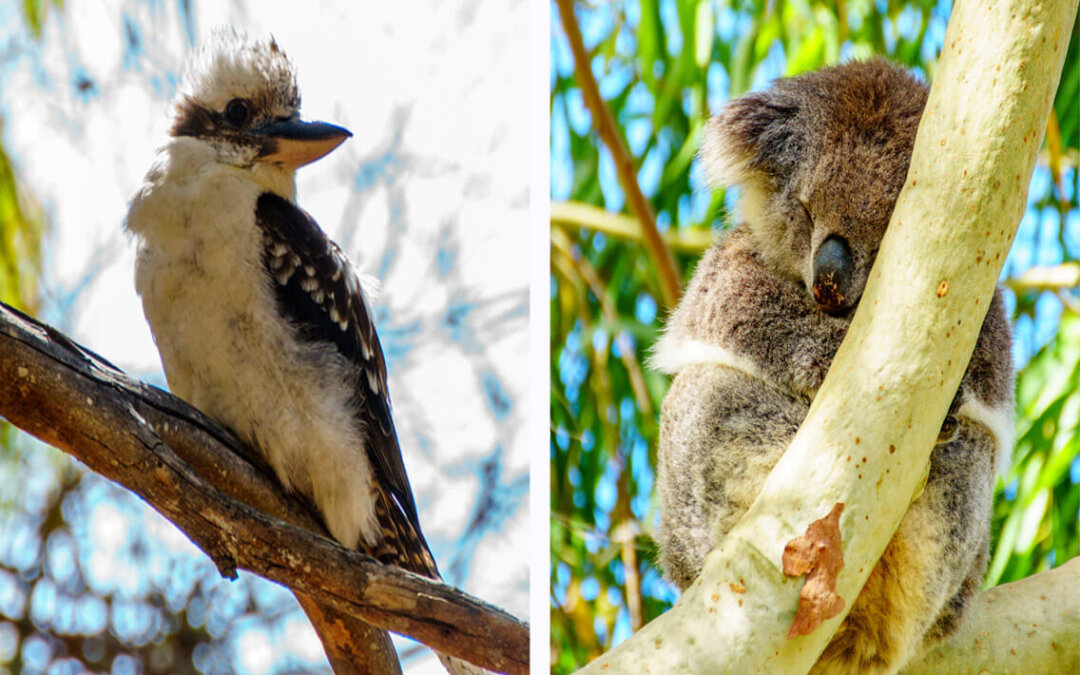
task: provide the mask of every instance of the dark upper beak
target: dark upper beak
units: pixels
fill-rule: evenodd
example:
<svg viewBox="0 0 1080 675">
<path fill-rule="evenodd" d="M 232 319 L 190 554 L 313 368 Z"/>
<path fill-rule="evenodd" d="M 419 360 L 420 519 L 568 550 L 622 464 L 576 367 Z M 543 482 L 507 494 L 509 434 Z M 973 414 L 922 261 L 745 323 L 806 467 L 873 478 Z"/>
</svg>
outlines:
<svg viewBox="0 0 1080 675">
<path fill-rule="evenodd" d="M 287 120 L 271 122 L 253 130 L 254 135 L 265 137 L 259 159 L 263 161 L 281 164 L 295 169 L 319 159 L 333 150 L 352 134 L 344 128 L 324 122 L 307 122 L 295 118 Z"/>
</svg>

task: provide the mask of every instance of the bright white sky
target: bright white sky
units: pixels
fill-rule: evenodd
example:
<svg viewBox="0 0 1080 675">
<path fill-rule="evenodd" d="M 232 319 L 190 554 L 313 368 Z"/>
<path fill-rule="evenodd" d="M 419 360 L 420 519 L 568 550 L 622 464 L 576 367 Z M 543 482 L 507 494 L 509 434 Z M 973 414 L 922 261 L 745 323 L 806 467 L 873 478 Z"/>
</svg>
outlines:
<svg viewBox="0 0 1080 675">
<path fill-rule="evenodd" d="M 527 3 L 486 0 L 478 2 L 196 2 L 193 30 L 199 36 L 224 23 L 263 37 L 271 33 L 298 66 L 305 117 L 343 125 L 355 134 L 337 152 L 298 173 L 298 200 L 350 254 L 360 271 L 382 279 L 377 318 L 388 356 L 395 415 L 426 534 L 450 580 L 522 617 L 528 613 L 528 444 L 526 439 L 528 327 L 529 36 Z M 177 3 L 124 0 L 80 0 L 49 16 L 41 43 L 32 42 L 11 6 L 0 7 L 0 112 L 7 123 L 1 132 L 21 178 L 45 208 L 52 224 L 47 251 L 45 318 L 127 371 L 163 385 L 159 361 L 132 284 L 133 248 L 121 229 L 127 202 L 166 136 L 168 106 L 189 44 Z M 463 541 L 485 479 L 496 505 L 493 524 Z M 94 515 L 104 547 L 110 530 L 127 531 L 123 513 L 103 506 Z M 427 660 L 409 672 L 442 672 Z M 82 77 L 94 84 L 83 94 L 73 84 Z M 175 546 L 188 546 L 182 536 L 162 533 Z M 126 46 L 127 25 L 133 28 L 137 47 Z M 266 644 L 266 636 L 251 635 L 249 645 Z M 257 673 L 261 665 L 255 657 L 245 664 Z"/>
</svg>

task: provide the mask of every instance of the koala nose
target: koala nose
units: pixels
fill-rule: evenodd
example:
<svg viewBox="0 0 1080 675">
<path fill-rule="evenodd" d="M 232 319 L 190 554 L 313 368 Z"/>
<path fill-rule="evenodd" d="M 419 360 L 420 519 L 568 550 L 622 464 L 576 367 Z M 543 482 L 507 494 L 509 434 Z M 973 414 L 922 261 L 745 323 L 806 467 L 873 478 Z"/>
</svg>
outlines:
<svg viewBox="0 0 1080 675">
<path fill-rule="evenodd" d="M 855 270 L 849 245 L 842 237 L 833 235 L 827 238 L 819 247 L 814 259 L 812 292 L 814 299 L 823 310 L 829 313 L 838 313 L 851 307 L 858 300 L 857 291 L 854 287 Z"/>
</svg>

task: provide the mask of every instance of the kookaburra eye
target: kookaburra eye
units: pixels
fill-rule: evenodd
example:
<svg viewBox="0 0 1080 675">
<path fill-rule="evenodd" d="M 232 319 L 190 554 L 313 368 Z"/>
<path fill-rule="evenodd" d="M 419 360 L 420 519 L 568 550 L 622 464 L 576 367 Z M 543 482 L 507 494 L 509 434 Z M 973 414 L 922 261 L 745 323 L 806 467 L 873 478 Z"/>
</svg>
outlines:
<svg viewBox="0 0 1080 675">
<path fill-rule="evenodd" d="M 227 105 L 225 111 L 225 118 L 231 124 L 238 127 L 244 125 L 248 120 L 250 112 L 250 106 L 247 100 L 240 98 L 233 98 Z"/>
</svg>

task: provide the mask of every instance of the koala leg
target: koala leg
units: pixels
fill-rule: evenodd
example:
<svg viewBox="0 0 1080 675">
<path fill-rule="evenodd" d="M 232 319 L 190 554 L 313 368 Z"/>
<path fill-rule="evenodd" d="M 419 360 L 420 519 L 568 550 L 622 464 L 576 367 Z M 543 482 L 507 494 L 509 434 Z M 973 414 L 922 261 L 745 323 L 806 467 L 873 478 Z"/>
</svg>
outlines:
<svg viewBox="0 0 1080 675">
<path fill-rule="evenodd" d="M 925 646 L 950 634 L 959 625 L 965 606 L 980 585 L 988 557 L 988 533 L 993 483 L 994 436 L 987 428 L 961 416 L 954 441 L 937 446 L 931 456 L 930 475 L 922 495 L 912 503 L 845 620 L 813 669 L 813 675 L 860 673 L 886 674 L 896 672 Z"/>
</svg>

